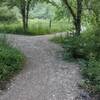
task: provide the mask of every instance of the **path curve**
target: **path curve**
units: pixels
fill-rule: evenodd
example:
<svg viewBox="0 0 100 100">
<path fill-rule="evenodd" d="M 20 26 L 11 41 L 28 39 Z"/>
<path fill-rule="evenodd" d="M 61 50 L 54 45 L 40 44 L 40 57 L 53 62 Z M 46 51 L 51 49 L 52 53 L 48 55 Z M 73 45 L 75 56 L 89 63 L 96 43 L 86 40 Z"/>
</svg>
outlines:
<svg viewBox="0 0 100 100">
<path fill-rule="evenodd" d="M 79 90 L 77 84 L 80 80 L 79 68 L 77 64 L 73 63 L 69 63 L 62 60 L 60 54 L 57 53 L 57 51 L 62 49 L 60 46 L 49 41 L 49 38 L 52 36 L 26 36 L 10 35 L 9 38 L 11 42 L 16 47 L 22 51 L 25 55 L 27 59 L 25 66 L 22 72 L 14 78 L 8 91 L 4 92 L 4 94 L 0 96 L 0 100 L 75 100 L 75 99 L 79 94 Z"/>
</svg>

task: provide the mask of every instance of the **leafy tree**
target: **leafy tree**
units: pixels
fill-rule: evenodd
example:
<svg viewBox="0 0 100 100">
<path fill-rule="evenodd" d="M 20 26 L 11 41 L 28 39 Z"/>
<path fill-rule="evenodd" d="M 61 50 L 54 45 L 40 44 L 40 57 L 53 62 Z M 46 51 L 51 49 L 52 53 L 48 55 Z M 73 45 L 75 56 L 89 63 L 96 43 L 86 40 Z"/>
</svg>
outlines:
<svg viewBox="0 0 100 100">
<path fill-rule="evenodd" d="M 24 32 L 26 32 L 28 28 L 28 25 L 29 13 L 31 5 L 34 6 L 35 4 L 38 0 L 8 0 L 4 1 L 7 2 L 7 5 L 12 8 L 13 7 L 15 6 L 19 8 L 20 12 L 20 13 L 22 16 L 23 28 Z"/>
<path fill-rule="evenodd" d="M 75 1 L 71 0 L 60 0 L 64 6 L 67 8 L 68 8 L 69 11 L 73 19 L 73 23 L 75 27 L 76 33 L 75 31 L 75 35 L 78 35 L 76 36 L 80 35 L 81 27 L 81 22 L 82 10 L 83 4 L 82 6 L 83 0 L 73 0 Z M 52 0 L 43 0 L 41 1 L 46 1 L 48 3 L 52 3 L 50 4 L 55 5 L 58 6 L 56 5 L 60 3 L 56 3 L 56 1 Z M 74 4 L 75 7 L 73 9 L 73 2 Z M 58 1 L 59 1 L 59 0 L 58 0 Z"/>
<path fill-rule="evenodd" d="M 62 0 L 65 5 L 69 10 L 71 15 L 72 15 L 73 21 L 74 27 L 75 25 L 76 32 L 75 33 L 77 36 L 80 35 L 81 27 L 81 22 L 82 10 L 82 6 L 83 0 L 78 0 L 74 1 L 75 3 L 76 8 L 75 6 L 73 10 L 72 1 L 70 4 L 69 0 Z"/>
<path fill-rule="evenodd" d="M 95 14 L 93 14 L 95 18 L 96 24 L 100 26 L 100 4 L 99 0 L 85 0 L 85 4 L 87 8 L 91 13 L 91 11 Z"/>
</svg>

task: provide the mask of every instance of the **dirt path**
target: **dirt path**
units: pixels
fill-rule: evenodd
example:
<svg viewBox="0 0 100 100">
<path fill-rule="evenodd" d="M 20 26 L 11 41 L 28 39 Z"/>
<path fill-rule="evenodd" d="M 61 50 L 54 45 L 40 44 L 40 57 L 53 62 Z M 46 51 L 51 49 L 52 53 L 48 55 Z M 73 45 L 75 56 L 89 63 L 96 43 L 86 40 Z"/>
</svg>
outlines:
<svg viewBox="0 0 100 100">
<path fill-rule="evenodd" d="M 36 37 L 25 36 L 11 35 L 10 38 L 11 38 L 10 41 L 12 41 L 13 45 L 21 50 L 25 55 L 27 59 L 25 66 L 25 67 L 21 73 L 15 77 L 14 81 L 12 81 L 11 85 L 8 91 L 4 92 L 4 94 L 0 96 L 0 100 L 75 100 L 75 96 L 76 98 L 79 94 L 79 90 L 77 84 L 80 80 L 82 78 L 80 78 L 78 65 L 73 63 L 68 63 L 62 60 L 60 55 L 57 52 L 57 51 L 62 49 L 61 47 L 56 44 L 53 43 L 47 40 L 51 36 L 34 36 Z"/>
</svg>

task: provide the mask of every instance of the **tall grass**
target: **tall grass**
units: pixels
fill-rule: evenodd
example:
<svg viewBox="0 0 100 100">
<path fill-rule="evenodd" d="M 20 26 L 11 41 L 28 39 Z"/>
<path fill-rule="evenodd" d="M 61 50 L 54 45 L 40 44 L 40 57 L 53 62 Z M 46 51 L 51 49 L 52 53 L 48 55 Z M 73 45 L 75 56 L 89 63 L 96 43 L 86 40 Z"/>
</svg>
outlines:
<svg viewBox="0 0 100 100">
<path fill-rule="evenodd" d="M 63 20 L 61 21 L 52 21 L 52 24 L 50 28 L 49 25 L 49 20 L 37 19 L 31 20 L 30 18 L 29 23 L 29 29 L 28 27 L 27 33 L 25 33 L 23 32 L 22 23 L 20 19 L 18 22 L 14 23 L 0 23 L 0 32 L 3 33 L 19 34 L 36 35 L 41 35 L 53 33 L 58 32 L 66 32 L 70 31 L 70 30 L 72 27 L 72 25 L 68 24 L 68 22 Z"/>
<path fill-rule="evenodd" d="M 8 44 L 10 43 L 7 43 L 6 38 L 6 36 L 4 35 L 0 35 L 0 90 L 2 90 L 6 88 L 6 85 L 9 80 L 22 69 L 24 58 L 23 54 L 15 48 L 13 48 L 13 47 Z"/>
</svg>

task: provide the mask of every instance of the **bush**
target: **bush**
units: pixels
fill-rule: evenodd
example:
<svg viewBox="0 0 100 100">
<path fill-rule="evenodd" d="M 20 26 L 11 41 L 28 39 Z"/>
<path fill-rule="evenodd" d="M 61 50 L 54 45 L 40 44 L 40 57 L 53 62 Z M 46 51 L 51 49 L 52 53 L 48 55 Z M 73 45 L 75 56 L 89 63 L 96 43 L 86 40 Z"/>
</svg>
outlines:
<svg viewBox="0 0 100 100">
<path fill-rule="evenodd" d="M 88 90 L 92 91 L 91 92 L 91 93 L 100 92 L 100 61 L 98 61 L 93 58 L 89 59 L 89 60 L 86 65 L 82 67 L 82 74 L 84 77 L 86 81 L 85 82 L 88 86 Z"/>
<path fill-rule="evenodd" d="M 20 53 L 17 49 L 10 46 L 5 42 L 4 44 L 0 38 L 0 88 L 2 88 L 1 82 L 2 84 L 6 81 L 9 81 L 12 76 L 14 76 L 14 74 L 16 74 L 22 69 L 24 58 L 23 54 Z"/>
<path fill-rule="evenodd" d="M 63 45 L 64 48 L 66 52 L 70 53 L 70 56 L 76 58 L 82 58 L 88 60 L 89 60 L 90 57 L 93 56 L 97 59 L 100 58 L 100 38 L 99 34 L 100 36 L 99 32 L 100 30 L 97 30 L 96 28 L 96 30 L 92 32 L 93 33 L 89 35 L 85 35 L 83 34 L 78 37 L 67 37 L 64 42 Z M 87 34 L 89 33 L 84 33 Z"/>
<path fill-rule="evenodd" d="M 64 36 L 62 35 L 58 36 L 56 36 L 51 39 L 51 41 L 55 42 L 56 43 L 63 44 L 65 42 L 66 38 L 67 35 Z"/>
<path fill-rule="evenodd" d="M 78 58 L 83 58 L 84 57 L 83 44 L 84 44 L 81 37 L 67 37 L 64 43 L 63 42 L 63 46 L 66 52 L 70 54 L 69 56 L 71 57 Z M 80 42 L 81 41 L 83 42 Z"/>
</svg>

